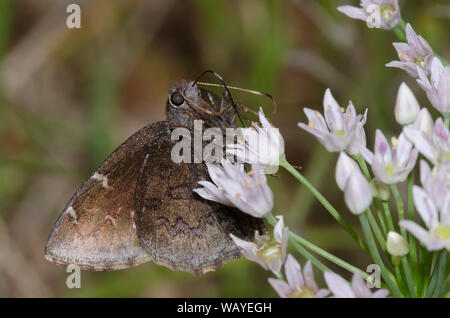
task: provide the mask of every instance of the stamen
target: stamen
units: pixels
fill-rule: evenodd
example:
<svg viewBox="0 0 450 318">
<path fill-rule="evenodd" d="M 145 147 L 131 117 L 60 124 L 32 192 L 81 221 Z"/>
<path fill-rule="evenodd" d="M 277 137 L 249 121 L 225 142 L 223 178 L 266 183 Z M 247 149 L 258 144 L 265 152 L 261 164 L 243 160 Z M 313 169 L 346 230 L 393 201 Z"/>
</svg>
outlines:
<svg viewBox="0 0 450 318">
<path fill-rule="evenodd" d="M 397 148 L 398 144 L 398 139 L 396 137 L 392 137 L 391 139 L 392 149 L 395 150 Z"/>
</svg>

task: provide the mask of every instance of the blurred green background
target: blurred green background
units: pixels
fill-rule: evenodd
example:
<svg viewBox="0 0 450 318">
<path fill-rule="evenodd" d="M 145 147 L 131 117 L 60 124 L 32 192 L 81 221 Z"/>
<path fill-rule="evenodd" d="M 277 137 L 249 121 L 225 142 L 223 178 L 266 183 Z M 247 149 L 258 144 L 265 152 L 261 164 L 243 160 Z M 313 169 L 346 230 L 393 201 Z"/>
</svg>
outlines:
<svg viewBox="0 0 450 318">
<path fill-rule="evenodd" d="M 255 109 L 261 105 L 285 137 L 287 155 L 291 163 L 301 166 L 304 174 L 340 209 L 348 222 L 354 224 L 354 220 L 347 211 L 334 180 L 334 166 L 338 155 L 327 153 L 315 139 L 296 126 L 299 121 L 306 121 L 302 107 L 321 109 L 324 90 L 329 86 L 342 107 L 351 99 L 359 112 L 370 109 L 366 129 L 368 144 L 372 149 L 375 129 L 380 127 L 388 136 L 400 131 L 393 114 L 396 93 L 401 81 L 407 82 L 423 105 L 427 102 L 424 94 L 405 72 L 384 67 L 386 63 L 397 58 L 392 42 L 397 40 L 392 32 L 370 29 L 362 22 L 352 20 L 337 12 L 336 7 L 343 4 L 357 5 L 358 1 L 317 1 L 295 0 L 290 1 L 236 0 L 224 1 L 202 0 L 183 1 L 157 0 L 118 1 L 0 0 L 0 296 L 7 297 L 148 297 L 214 297 L 277 296 L 266 281 L 270 274 L 255 264 L 243 259 L 230 262 L 216 272 L 197 277 L 172 271 L 150 263 L 132 269 L 113 272 L 82 272 L 82 289 L 67 289 L 65 268 L 48 263 L 42 256 L 48 234 L 57 217 L 73 193 L 111 151 L 127 137 L 148 123 L 163 120 L 168 86 L 181 78 L 192 79 L 204 70 L 212 69 L 220 73 L 229 85 L 264 91 L 275 97 L 278 105 L 277 113 L 272 115 L 270 103 L 263 98 L 240 93 L 234 95 L 236 99 Z M 269 179 L 276 197 L 274 214 L 284 214 L 289 227 L 318 245 L 365 269 L 370 262 L 332 218 L 292 177 L 280 170 L 279 177 Z M 403 19 L 412 23 L 415 30 L 427 39 L 436 52 L 449 60 L 450 1 L 423 1 L 400 1 Z M 81 5 L 81 29 L 67 29 L 65 22 L 69 2 Z M 322 282 L 321 275 L 316 271 L 317 281 Z"/>
</svg>

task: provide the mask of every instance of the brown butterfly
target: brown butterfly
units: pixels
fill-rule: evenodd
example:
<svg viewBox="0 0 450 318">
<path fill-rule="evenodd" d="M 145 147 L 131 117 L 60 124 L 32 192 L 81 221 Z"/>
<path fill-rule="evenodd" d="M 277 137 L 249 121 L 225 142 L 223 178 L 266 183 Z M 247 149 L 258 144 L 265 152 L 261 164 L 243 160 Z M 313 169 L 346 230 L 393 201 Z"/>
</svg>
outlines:
<svg viewBox="0 0 450 318">
<path fill-rule="evenodd" d="M 130 137 L 111 154 L 71 198 L 51 231 L 45 250 L 45 259 L 60 265 L 75 264 L 86 270 L 114 270 L 127 268 L 151 261 L 173 269 L 199 274 L 215 270 L 229 260 L 239 258 L 242 254 L 230 237 L 231 233 L 244 240 L 253 240 L 255 231 L 265 232 L 263 221 L 247 215 L 233 208 L 205 200 L 193 192 L 200 180 L 210 180 L 205 163 L 174 163 L 171 159 L 171 150 L 175 142 L 171 138 L 172 129 L 184 127 L 192 131 L 194 119 L 201 119 L 206 127 L 234 127 L 231 95 L 226 94 L 221 98 L 209 91 L 198 88 L 195 82 L 182 80 L 171 85 L 168 93 L 167 110 L 167 121 L 153 123 L 143 128 Z"/>
</svg>

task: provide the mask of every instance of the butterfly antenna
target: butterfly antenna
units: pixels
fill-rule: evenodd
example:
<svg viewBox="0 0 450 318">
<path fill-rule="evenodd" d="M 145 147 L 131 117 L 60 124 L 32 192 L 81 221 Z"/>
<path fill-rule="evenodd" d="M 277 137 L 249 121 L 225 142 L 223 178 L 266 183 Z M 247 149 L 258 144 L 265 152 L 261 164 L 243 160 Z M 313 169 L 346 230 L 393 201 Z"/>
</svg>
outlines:
<svg viewBox="0 0 450 318">
<path fill-rule="evenodd" d="M 205 75 L 205 74 L 210 73 L 214 75 L 221 83 L 223 85 L 216 84 L 216 87 L 224 87 L 227 93 L 230 98 L 232 106 L 239 119 L 239 120 L 244 127 L 246 126 L 242 119 L 241 114 L 240 114 L 236 104 L 229 90 L 227 85 L 221 76 L 216 72 L 212 70 L 206 70 L 203 72 L 197 77 L 192 85 L 193 86 L 197 84 L 199 79 Z"/>
<path fill-rule="evenodd" d="M 271 102 L 273 106 L 273 113 L 276 113 L 277 106 L 275 101 L 273 97 L 269 94 L 267 93 L 254 90 L 246 89 L 238 87 L 230 86 L 228 86 L 228 89 L 230 89 L 245 92 L 261 96 L 263 96 L 269 99 Z M 201 82 L 197 82 L 197 84 L 206 86 L 219 87 L 222 85 L 211 83 Z"/>
</svg>

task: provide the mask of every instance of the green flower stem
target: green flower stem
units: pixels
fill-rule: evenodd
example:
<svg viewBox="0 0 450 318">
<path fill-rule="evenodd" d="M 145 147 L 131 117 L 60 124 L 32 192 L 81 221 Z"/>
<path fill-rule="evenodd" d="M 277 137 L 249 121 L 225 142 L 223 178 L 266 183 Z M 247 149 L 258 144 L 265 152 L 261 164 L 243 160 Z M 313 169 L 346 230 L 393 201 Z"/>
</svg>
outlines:
<svg viewBox="0 0 450 318">
<path fill-rule="evenodd" d="M 428 254 L 429 254 L 425 249 L 425 248 L 419 246 L 420 258 L 419 256 L 418 272 L 417 289 L 417 293 L 418 297 L 422 297 L 424 296 L 425 274 L 426 259 Z"/>
<path fill-rule="evenodd" d="M 408 291 L 404 281 L 403 276 L 401 272 L 400 268 L 397 264 L 396 266 L 393 266 L 395 273 L 396 280 L 399 288 L 403 295 L 408 295 Z"/>
<path fill-rule="evenodd" d="M 370 209 L 368 209 L 367 214 L 369 222 L 376 237 L 379 243 L 383 250 L 384 252 L 386 249 L 386 242 L 384 237 Z M 356 155 L 352 157 L 358 162 L 358 163 L 363 173 L 363 174 L 370 183 L 371 177 L 371 176 L 365 161 L 363 157 L 360 155 Z"/>
<path fill-rule="evenodd" d="M 390 204 L 386 201 L 382 201 L 384 202 L 382 203 L 385 215 L 385 216 L 387 220 L 388 231 L 395 231 L 395 229 L 392 218 L 389 205 Z"/>
<path fill-rule="evenodd" d="M 402 264 L 405 275 L 408 288 L 411 296 L 415 296 L 415 289 L 412 274 L 411 263 L 407 261 L 404 256 L 402 259 Z M 396 185 L 392 185 L 391 190 L 394 196 L 397 206 L 398 213 L 399 217 L 399 221 L 405 220 L 405 213 L 404 204 L 400 194 Z M 403 227 L 400 227 L 401 234 L 407 242 L 408 238 L 406 231 Z"/>
<path fill-rule="evenodd" d="M 383 235 L 386 237 L 388 232 L 386 222 L 387 224 L 387 220 L 385 220 L 385 216 L 384 215 L 381 211 L 382 211 L 381 204 L 379 199 L 375 198 L 374 201 L 374 203 L 375 209 L 377 213 L 377 217 L 381 225 L 383 231 Z"/>
<path fill-rule="evenodd" d="M 352 157 L 358 162 L 358 163 L 365 177 L 370 181 L 371 177 L 370 178 L 370 173 L 367 166 L 365 161 L 363 157 L 360 155 L 356 155 Z"/>
<path fill-rule="evenodd" d="M 449 129 L 450 123 L 450 114 L 445 114 L 444 117 L 444 123 L 447 129 Z"/>
<path fill-rule="evenodd" d="M 404 204 L 400 194 L 396 185 L 392 185 L 391 188 L 391 190 L 394 196 L 397 207 L 397 209 L 399 217 L 399 221 L 401 221 L 405 219 L 405 215 Z M 407 240 L 407 235 L 406 230 L 402 227 L 401 226 L 400 230 L 403 237 Z"/>
<path fill-rule="evenodd" d="M 424 289 L 425 295 L 426 295 L 430 282 L 434 268 L 435 268 L 438 254 L 438 252 L 431 252 L 425 249 L 427 248 L 423 246 L 424 253 L 423 251 L 423 253 L 425 257 L 425 263 L 423 275 L 424 283 Z"/>
<path fill-rule="evenodd" d="M 300 173 L 287 161 L 284 155 L 280 159 L 280 165 L 284 168 L 291 174 L 311 192 L 316 198 L 326 209 L 338 222 L 363 249 L 363 250 L 367 252 L 367 246 L 354 230 L 350 226 L 342 217 L 339 213 L 320 192 Z"/>
<path fill-rule="evenodd" d="M 413 271 L 414 279 L 415 282 L 419 282 L 419 278 L 418 261 L 416 243 L 415 237 L 413 235 L 409 235 L 410 255 L 410 256 L 412 263 L 412 267 Z M 410 173 L 408 177 L 408 219 L 413 220 L 414 220 L 414 206 L 413 202 L 412 189 L 414 181 L 414 174 Z M 417 292 L 416 296 L 419 297 L 418 290 L 417 288 Z"/>
<path fill-rule="evenodd" d="M 433 297 L 433 298 L 441 296 L 444 292 L 446 287 L 444 282 L 445 278 L 444 278 L 447 267 L 447 252 L 444 248 L 439 254 L 438 260 L 434 268 L 430 283 L 425 296 L 428 297 Z"/>
<path fill-rule="evenodd" d="M 364 213 L 359 216 L 364 235 L 367 241 L 368 246 L 372 256 L 373 256 L 375 262 L 380 268 L 382 276 L 388 287 L 393 295 L 397 297 L 404 297 L 400 290 L 399 290 L 397 285 L 393 277 L 393 274 L 388 270 L 384 264 L 380 255 L 377 248 L 376 243 L 372 234 L 370 226 L 366 215 Z"/>
<path fill-rule="evenodd" d="M 318 255 L 330 261 L 344 269 L 345 269 L 352 273 L 357 273 L 363 278 L 370 281 L 370 275 L 358 268 L 350 264 L 330 253 L 324 250 L 293 232 L 289 231 L 289 242 L 306 258 L 319 269 L 322 271 L 331 271 L 330 269 L 321 263 L 313 256 L 306 251 L 307 255 L 303 254 L 305 251 L 303 248 L 304 247 L 308 249 Z M 274 226 L 277 221 L 271 213 L 264 216 L 268 223 Z M 297 249 L 298 247 L 303 251 Z"/>
<path fill-rule="evenodd" d="M 406 28 L 406 24 L 404 20 L 402 19 L 401 19 L 396 26 L 392 29 L 393 31 L 399 39 L 400 40 L 404 42 L 407 42 L 406 34 L 405 30 Z"/>
<path fill-rule="evenodd" d="M 405 274 L 406 283 L 411 297 L 415 297 L 416 293 L 413 277 L 411 270 L 410 264 L 408 261 L 406 256 L 403 256 L 401 260 L 402 264 L 402 267 Z"/>
<path fill-rule="evenodd" d="M 378 226 L 378 225 L 372 213 L 367 213 L 367 216 L 370 224 L 377 240 L 381 247 L 384 252 L 386 251 L 386 241 Z"/>
</svg>

